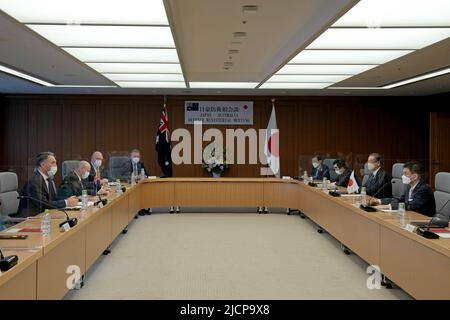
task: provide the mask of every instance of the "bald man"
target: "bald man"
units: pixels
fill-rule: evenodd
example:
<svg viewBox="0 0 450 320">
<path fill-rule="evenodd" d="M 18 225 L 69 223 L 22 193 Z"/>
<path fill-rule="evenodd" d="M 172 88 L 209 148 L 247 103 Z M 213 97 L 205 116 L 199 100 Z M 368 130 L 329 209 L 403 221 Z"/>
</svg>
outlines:
<svg viewBox="0 0 450 320">
<path fill-rule="evenodd" d="M 98 191 L 100 188 L 108 183 L 108 173 L 106 169 L 105 168 L 104 163 L 105 163 L 103 155 L 100 151 L 96 151 L 92 154 L 91 159 L 91 167 L 90 174 L 88 178 L 89 184 L 90 182 L 91 189 L 95 189 L 94 188 L 95 185 Z"/>
<path fill-rule="evenodd" d="M 64 199 L 70 196 L 76 196 L 78 197 L 82 195 L 82 190 L 87 190 L 89 195 L 94 195 L 96 194 L 96 190 L 92 188 L 88 180 L 91 170 L 91 165 L 86 161 L 80 161 L 78 166 L 75 170 L 71 172 L 65 177 L 63 182 L 59 190 L 58 198 Z M 101 188 L 97 193 L 99 195 L 107 195 L 109 192 Z"/>
</svg>

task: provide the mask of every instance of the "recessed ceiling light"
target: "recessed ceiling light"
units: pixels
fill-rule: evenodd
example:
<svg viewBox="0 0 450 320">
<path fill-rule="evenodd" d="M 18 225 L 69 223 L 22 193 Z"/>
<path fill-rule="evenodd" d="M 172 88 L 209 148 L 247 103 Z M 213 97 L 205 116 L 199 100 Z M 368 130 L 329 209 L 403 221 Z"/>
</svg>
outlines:
<svg viewBox="0 0 450 320">
<path fill-rule="evenodd" d="M 332 28 L 327 30 L 306 48 L 310 49 L 370 49 L 374 50 L 379 49 L 391 49 L 402 50 L 419 49 L 450 37 L 450 28 L 377 28 Z"/>
<path fill-rule="evenodd" d="M 387 85 L 382 87 L 382 88 L 389 89 L 394 88 L 412 83 L 432 78 L 446 74 L 450 73 L 450 68 L 446 68 L 441 70 L 435 71 L 418 76 L 404 80 Z"/>
<path fill-rule="evenodd" d="M 186 88 L 186 86 L 185 82 L 125 82 L 120 81 L 116 82 L 120 87 L 133 88 Z"/>
<path fill-rule="evenodd" d="M 202 88 L 221 89 L 245 89 L 254 88 L 256 87 L 258 83 L 250 82 L 191 82 L 189 83 L 191 88 Z"/>
<path fill-rule="evenodd" d="M 276 74 L 271 77 L 267 82 L 280 82 L 284 83 L 295 82 L 302 82 L 307 83 L 324 82 L 331 83 L 340 82 L 352 76 L 350 75 L 316 75 L 318 74 L 310 75 L 280 75 Z"/>
<path fill-rule="evenodd" d="M 45 86 L 54 86 L 54 84 L 48 82 L 38 78 L 22 72 L 3 65 L 0 65 L 0 72 L 3 72 L 32 82 Z"/>
<path fill-rule="evenodd" d="M 14 17 L 19 21 L 23 23 L 49 23 L 72 24 L 122 24 L 135 25 L 139 24 L 154 25 L 169 25 L 163 1 L 164 0 L 129 0 L 125 1 L 95 0 L 58 1 L 52 0 L 1 0 L 1 9 L 8 14 Z"/>
<path fill-rule="evenodd" d="M 427 1 L 419 0 L 363 0 L 358 3 L 333 25 L 335 27 L 353 27 L 366 26 L 371 27 L 400 26 L 448 26 L 450 21 L 450 1 L 446 0 L 431 0 Z"/>
<path fill-rule="evenodd" d="M 136 48 L 62 48 L 81 61 L 86 62 L 139 62 L 162 63 L 179 63 L 179 61 L 176 49 L 158 49 Z"/>
<path fill-rule="evenodd" d="M 149 73 L 168 74 L 166 73 L 175 74 L 181 74 L 182 72 L 181 68 L 179 64 L 167 64 L 145 63 L 86 63 L 91 67 L 101 73 Z"/>
<path fill-rule="evenodd" d="M 327 87 L 333 84 L 334 83 L 288 83 L 266 82 L 259 88 L 262 89 L 322 89 Z"/>
<path fill-rule="evenodd" d="M 104 73 L 103 75 L 109 79 L 113 81 L 120 81 L 124 82 L 133 81 L 145 81 L 168 82 L 173 82 L 171 81 L 179 82 L 183 82 L 184 78 L 182 74 L 143 74 L 145 73 L 138 74 L 110 73 Z"/>
<path fill-rule="evenodd" d="M 228 49 L 228 54 L 238 54 L 239 52 L 239 50 L 235 49 L 230 49 L 229 51 Z"/>
<path fill-rule="evenodd" d="M 276 73 L 279 74 L 301 74 L 305 75 L 309 74 L 314 75 L 354 75 L 368 70 L 375 67 L 374 65 L 293 65 L 287 64 Z"/>
<path fill-rule="evenodd" d="M 166 26 L 95 26 L 57 25 L 48 25 L 28 24 L 29 27 L 58 46 L 67 47 L 150 47 L 175 48 L 170 27 Z"/>
<path fill-rule="evenodd" d="M 293 64 L 369 64 L 381 64 L 405 55 L 414 51 L 410 50 L 303 50 L 288 63 Z"/>
</svg>

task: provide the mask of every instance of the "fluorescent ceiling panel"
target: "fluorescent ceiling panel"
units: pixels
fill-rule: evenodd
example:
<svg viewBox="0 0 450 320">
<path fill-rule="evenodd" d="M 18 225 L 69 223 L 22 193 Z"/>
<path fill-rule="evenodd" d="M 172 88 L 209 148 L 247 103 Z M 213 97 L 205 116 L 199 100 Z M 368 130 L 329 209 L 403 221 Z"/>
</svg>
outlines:
<svg viewBox="0 0 450 320">
<path fill-rule="evenodd" d="M 135 88 L 186 88 L 185 82 L 116 82 L 120 87 Z"/>
<path fill-rule="evenodd" d="M 101 73 L 107 72 L 108 73 L 160 73 L 158 74 L 165 73 L 178 74 L 183 73 L 179 64 L 163 64 L 141 63 L 88 63 L 86 64 Z"/>
<path fill-rule="evenodd" d="M 175 46 L 171 32 L 170 27 L 166 26 L 88 26 L 66 25 L 26 25 L 52 42 L 59 46 L 92 47 L 151 47 L 174 48 Z"/>
<path fill-rule="evenodd" d="M 145 81 L 166 82 L 170 82 L 175 81 L 183 82 L 184 78 L 182 74 L 129 74 L 111 73 L 107 73 L 102 75 L 113 81 L 120 81 L 124 82 L 133 81 Z"/>
<path fill-rule="evenodd" d="M 14 69 L 1 65 L 0 66 L 0 72 L 3 72 L 20 78 L 39 84 L 45 86 L 54 86 L 54 84 L 48 82 L 35 77 L 24 73 Z"/>
<path fill-rule="evenodd" d="M 352 9 L 336 22 L 333 26 L 345 27 L 364 26 L 374 27 L 393 26 L 449 26 L 450 20 L 450 0 L 445 0 L 362 0 L 355 5 Z"/>
<path fill-rule="evenodd" d="M 439 76 L 449 73 L 450 73 L 450 68 L 446 68 L 441 70 L 429 73 L 419 76 L 408 79 L 384 86 L 381 88 L 388 89 L 389 89 L 401 86 L 420 81 Z"/>
<path fill-rule="evenodd" d="M 284 83 L 299 82 L 307 83 L 324 82 L 340 82 L 352 76 L 350 75 L 274 75 L 266 82 L 280 82 Z"/>
<path fill-rule="evenodd" d="M 268 82 L 263 84 L 260 88 L 261 89 L 322 89 L 327 87 L 333 84 L 334 83 L 278 83 L 272 82 L 270 83 Z"/>
<path fill-rule="evenodd" d="M 258 84 L 259 83 L 247 82 L 190 82 L 190 87 L 193 88 L 201 88 L 222 89 L 244 89 L 255 88 Z"/>
<path fill-rule="evenodd" d="M 129 0 L 125 1 L 109 0 L 74 0 L 70 1 L 54 0 L 0 0 L 0 8 L 8 14 L 14 17 L 21 22 L 26 23 L 45 23 L 80 24 L 136 24 L 169 25 L 163 2 L 163 0 Z"/>
<path fill-rule="evenodd" d="M 354 75 L 365 71 L 375 67 L 377 67 L 373 65 L 290 65 L 286 65 L 277 72 L 277 74 L 292 74 L 315 75 L 313 74 L 322 75 Z"/>
<path fill-rule="evenodd" d="M 138 62 L 171 63 L 178 63 L 179 61 L 176 49 L 147 49 L 139 48 L 141 49 L 129 48 L 62 48 L 81 61 L 86 62 Z"/>
<path fill-rule="evenodd" d="M 288 63 L 319 64 L 382 64 L 410 53 L 413 50 L 303 50 Z"/>
<path fill-rule="evenodd" d="M 398 28 L 391 29 L 363 28 L 349 29 L 339 28 L 333 29 L 327 30 L 312 43 L 307 49 L 401 49 L 419 49 L 445 39 L 450 36 L 450 28 Z"/>
</svg>

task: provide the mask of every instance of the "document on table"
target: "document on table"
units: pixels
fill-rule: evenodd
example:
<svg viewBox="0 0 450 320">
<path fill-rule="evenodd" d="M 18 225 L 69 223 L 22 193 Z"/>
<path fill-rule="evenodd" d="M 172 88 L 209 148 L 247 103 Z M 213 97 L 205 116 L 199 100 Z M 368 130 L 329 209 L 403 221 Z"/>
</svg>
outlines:
<svg viewBox="0 0 450 320">
<path fill-rule="evenodd" d="M 78 203 L 76 206 L 72 207 L 66 207 L 63 209 L 70 210 L 81 210 L 82 208 L 82 204 L 83 203 L 79 202 Z M 93 206 L 94 204 L 94 202 L 90 201 L 88 201 L 88 207 Z"/>
</svg>

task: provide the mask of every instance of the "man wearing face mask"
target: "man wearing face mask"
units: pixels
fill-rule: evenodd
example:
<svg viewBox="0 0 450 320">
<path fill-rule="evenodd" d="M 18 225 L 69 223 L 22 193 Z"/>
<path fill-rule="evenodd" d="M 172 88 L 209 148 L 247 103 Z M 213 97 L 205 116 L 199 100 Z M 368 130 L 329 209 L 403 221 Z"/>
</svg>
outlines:
<svg viewBox="0 0 450 320">
<path fill-rule="evenodd" d="M 140 176 L 143 169 L 145 176 L 148 176 L 148 174 L 147 170 L 146 170 L 143 162 L 141 162 L 140 151 L 136 149 L 133 149 L 130 153 L 130 161 L 126 162 L 124 165 L 121 176 L 126 178 L 127 179 L 131 179 L 131 174 L 133 173 L 137 178 L 138 181 L 141 177 Z"/>
<path fill-rule="evenodd" d="M 376 194 L 378 198 L 392 198 L 392 186 L 391 182 L 392 178 L 384 169 L 381 165 L 381 155 L 377 153 L 371 153 L 368 158 L 368 168 L 371 173 L 368 179 L 362 187 L 366 187 L 366 192 L 368 196 L 373 196 Z"/>
<path fill-rule="evenodd" d="M 335 171 L 337 175 L 336 179 L 332 181 L 332 185 L 344 187 L 347 187 L 351 174 L 352 171 L 348 168 L 347 167 L 344 159 L 338 159 L 333 162 L 333 166 Z"/>
<path fill-rule="evenodd" d="M 92 154 L 91 161 L 91 166 L 90 173 L 88 179 L 89 183 L 92 187 L 90 188 L 94 188 L 94 185 L 98 190 L 102 187 L 100 186 L 105 186 L 108 182 L 108 173 L 106 169 L 103 164 L 104 163 L 104 159 L 102 154 L 100 151 L 96 151 Z"/>
<path fill-rule="evenodd" d="M 391 198 L 377 199 L 373 199 L 371 202 L 372 205 L 377 205 L 381 209 L 390 207 L 394 210 L 398 210 L 399 203 L 405 203 L 406 210 L 416 211 L 417 212 L 431 217 L 436 214 L 436 210 L 434 194 L 431 188 L 424 182 L 422 175 L 422 166 L 420 163 L 412 161 L 405 164 L 403 169 L 402 182 L 407 186 L 405 192 L 399 200 Z"/>
<path fill-rule="evenodd" d="M 53 209 L 51 207 L 63 208 L 69 205 L 69 207 L 77 205 L 78 199 L 73 196 L 59 201 L 57 197 L 56 186 L 53 180 L 57 172 L 57 162 L 54 154 L 50 152 L 42 152 L 36 156 L 35 163 L 35 170 L 21 191 L 21 196 L 28 196 L 37 199 L 38 201 L 23 198 L 20 200 L 18 217 L 24 217 L 33 216 L 43 212 L 47 209 Z M 40 202 L 41 200 L 49 203 L 52 207 Z"/>
<path fill-rule="evenodd" d="M 66 176 L 60 189 L 58 194 L 58 198 L 63 199 L 72 196 L 81 196 L 83 190 L 87 190 L 89 195 L 96 195 L 94 194 L 103 195 L 107 195 L 108 193 L 107 189 L 101 188 L 96 194 L 96 190 L 93 189 L 88 180 L 90 174 L 91 168 L 90 164 L 86 161 L 80 161 L 78 166 L 75 170 L 71 172 Z"/>
<path fill-rule="evenodd" d="M 330 180 L 330 175 L 328 167 L 323 164 L 323 158 L 319 155 L 317 155 L 312 158 L 312 167 L 311 176 L 312 176 L 314 180 L 323 180 L 323 178 L 328 178 L 326 179 Z"/>
</svg>

